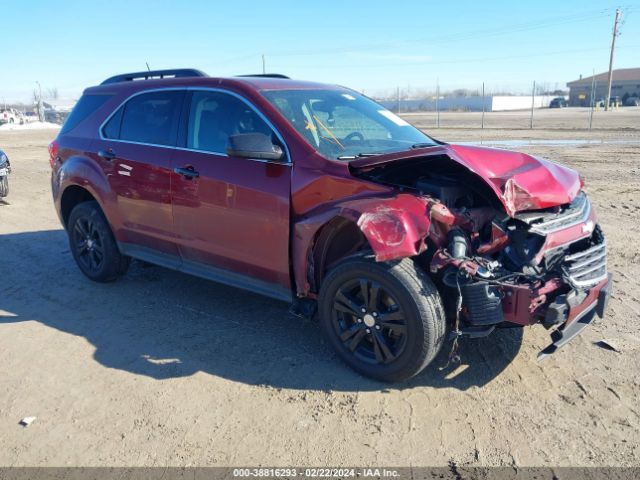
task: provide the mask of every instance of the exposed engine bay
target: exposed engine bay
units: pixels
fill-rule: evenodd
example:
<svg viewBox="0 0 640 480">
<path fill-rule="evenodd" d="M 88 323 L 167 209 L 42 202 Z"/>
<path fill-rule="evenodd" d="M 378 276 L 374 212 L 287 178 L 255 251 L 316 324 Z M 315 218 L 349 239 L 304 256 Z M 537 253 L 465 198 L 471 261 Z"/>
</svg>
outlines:
<svg viewBox="0 0 640 480">
<path fill-rule="evenodd" d="M 412 193 L 429 199 L 428 212 L 431 221 L 426 250 L 415 258 L 416 262 L 429 272 L 440 290 L 447 314 L 458 333 L 473 336 L 486 336 L 499 326 L 542 324 L 548 328 L 560 326 L 579 317 L 593 287 L 607 283 L 606 244 L 601 230 L 596 224 L 589 200 L 584 192 L 579 192 L 569 203 L 543 209 L 519 211 L 508 215 L 504 204 L 488 183 L 470 170 L 444 155 L 439 155 L 390 163 L 354 172 L 358 177 L 393 187 L 404 193 Z M 506 181 L 503 192 L 510 188 L 519 187 Z"/>
</svg>

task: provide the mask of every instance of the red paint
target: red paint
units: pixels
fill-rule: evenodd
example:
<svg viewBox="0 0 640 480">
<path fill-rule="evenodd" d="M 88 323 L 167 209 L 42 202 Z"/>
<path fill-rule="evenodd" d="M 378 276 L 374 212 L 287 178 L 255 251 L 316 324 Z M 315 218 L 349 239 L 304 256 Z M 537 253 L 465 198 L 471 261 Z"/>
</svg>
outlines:
<svg viewBox="0 0 640 480">
<path fill-rule="evenodd" d="M 507 212 L 511 215 L 519 211 L 527 210 L 542 209 L 572 202 L 582 186 L 582 181 L 577 172 L 561 165 L 523 153 L 491 148 L 454 145 L 445 145 L 420 149 L 410 152 L 403 152 L 352 161 L 352 165 L 360 167 L 378 165 L 388 162 L 404 159 L 416 158 L 433 155 L 445 155 L 464 166 L 484 180 L 502 202 Z"/>
<path fill-rule="evenodd" d="M 176 167 L 191 166 L 201 174 L 198 179 L 187 179 L 171 171 L 172 197 L 172 210 L 175 242 L 179 245 L 180 254 L 185 260 L 217 266 L 234 272 L 249 272 L 257 279 L 289 287 L 289 235 L 290 227 L 289 194 L 292 168 L 288 165 L 255 162 L 244 159 L 186 151 L 177 149 L 173 154 L 171 165 Z"/>
<path fill-rule="evenodd" d="M 478 254 L 488 254 L 496 252 L 501 250 L 507 246 L 510 240 L 507 235 L 501 228 L 492 223 L 491 240 L 485 244 L 479 246 L 477 250 Z"/>
<path fill-rule="evenodd" d="M 425 249 L 424 240 L 429 231 L 430 222 L 427 211 L 428 200 L 411 195 L 402 194 L 392 199 L 372 199 L 348 202 L 341 204 L 341 208 L 350 210 L 358 215 L 357 224 L 364 234 L 376 257 L 376 261 L 384 261 L 392 259 L 417 255 Z"/>
<path fill-rule="evenodd" d="M 566 325 L 567 326 L 574 322 L 579 315 L 595 303 L 598 299 L 600 292 L 608 283 L 611 279 L 605 279 L 595 286 L 590 289 L 585 299 L 580 304 L 575 306 L 570 309 L 567 320 Z"/>
<path fill-rule="evenodd" d="M 50 158 L 50 164 L 51 168 L 54 168 L 54 165 L 59 152 L 59 146 L 58 141 L 54 140 L 48 145 L 48 150 Z"/>
</svg>

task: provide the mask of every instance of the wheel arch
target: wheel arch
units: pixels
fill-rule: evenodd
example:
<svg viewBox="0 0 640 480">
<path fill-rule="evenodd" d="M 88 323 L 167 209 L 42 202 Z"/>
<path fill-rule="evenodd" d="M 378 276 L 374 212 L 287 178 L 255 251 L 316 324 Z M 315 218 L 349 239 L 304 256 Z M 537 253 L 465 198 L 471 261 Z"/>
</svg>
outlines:
<svg viewBox="0 0 640 480">
<path fill-rule="evenodd" d="M 318 293 L 322 280 L 332 265 L 344 258 L 360 251 L 367 251 L 372 248 L 356 221 L 342 216 L 336 216 L 323 225 L 318 232 L 309 254 L 309 267 L 307 271 L 307 279 L 313 292 Z"/>
<path fill-rule="evenodd" d="M 56 164 L 52 174 L 51 183 L 55 206 L 62 225 L 66 228 L 71 210 L 79 203 L 85 201 L 95 201 L 105 215 L 113 216 L 113 211 L 107 207 L 113 204 L 113 194 L 104 171 L 92 159 L 82 155 L 72 155 L 60 164 Z M 111 218 L 110 222 L 115 219 Z"/>
<path fill-rule="evenodd" d="M 426 249 L 425 239 L 429 233 L 430 221 L 427 208 L 428 201 L 412 195 L 402 194 L 393 197 L 382 198 L 374 197 L 356 199 L 333 205 L 329 208 L 296 223 L 292 240 L 293 269 L 298 296 L 303 297 L 318 293 L 323 274 L 329 266 L 344 257 L 364 249 L 370 250 L 379 262 L 418 255 Z"/>
<path fill-rule="evenodd" d="M 68 220 L 72 210 L 78 204 L 89 201 L 96 201 L 102 210 L 102 207 L 94 194 L 84 187 L 73 184 L 75 185 L 70 185 L 65 188 L 61 196 L 60 205 L 60 215 L 64 227 L 67 228 Z"/>
</svg>

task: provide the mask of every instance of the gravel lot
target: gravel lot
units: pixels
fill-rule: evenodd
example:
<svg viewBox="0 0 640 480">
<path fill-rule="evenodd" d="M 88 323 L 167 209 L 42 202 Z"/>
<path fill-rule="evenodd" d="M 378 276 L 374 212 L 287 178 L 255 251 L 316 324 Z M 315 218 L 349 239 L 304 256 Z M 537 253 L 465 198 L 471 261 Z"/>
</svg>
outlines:
<svg viewBox="0 0 640 480">
<path fill-rule="evenodd" d="M 422 466 L 431 465 L 584 466 L 640 465 L 640 246 L 640 108 L 597 114 L 594 132 L 584 131 L 586 110 L 536 111 L 536 130 L 527 130 L 527 112 L 487 115 L 488 130 L 476 129 L 479 114 L 442 114 L 445 128 L 433 129 L 434 114 L 410 115 L 406 118 L 444 140 L 483 141 L 510 139 L 588 139 L 632 142 L 577 145 L 524 145 L 517 148 L 566 163 L 582 172 L 608 239 L 615 289 L 608 316 L 552 357 L 539 363 L 535 356 L 548 342 L 548 334 L 542 327 L 499 331 L 487 339 L 463 342 L 461 365 L 439 370 L 446 360 L 442 354 L 426 371 L 406 385 L 385 385 L 364 379 L 345 367 L 322 339 L 318 325 L 288 316 L 286 304 L 136 261 L 127 276 L 109 285 L 90 283 L 75 267 L 51 202 L 47 147 L 56 130 L 0 131 L 0 146 L 12 160 L 11 193 L 0 213 L 0 466 L 196 465 L 341 466 L 368 465 Z M 619 353 L 595 345 L 602 338 L 618 344 Z M 27 429 L 17 423 L 25 416 L 38 417 Z"/>
</svg>

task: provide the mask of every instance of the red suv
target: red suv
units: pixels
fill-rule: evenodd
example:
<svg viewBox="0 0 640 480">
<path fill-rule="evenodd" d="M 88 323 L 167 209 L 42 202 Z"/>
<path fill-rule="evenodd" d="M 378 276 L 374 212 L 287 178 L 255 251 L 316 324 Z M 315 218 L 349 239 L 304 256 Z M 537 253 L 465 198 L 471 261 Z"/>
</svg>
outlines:
<svg viewBox="0 0 640 480">
<path fill-rule="evenodd" d="M 436 356 L 448 336 L 487 336 L 497 327 L 541 324 L 552 331 L 552 343 L 541 354 L 551 353 L 579 333 L 596 315 L 603 316 L 612 281 L 606 267 L 606 244 L 579 175 L 572 170 L 542 158 L 503 150 L 446 144 L 433 139 L 365 96 L 343 87 L 292 80 L 277 74 L 213 79 L 196 70 L 180 69 L 119 75 L 86 90 L 50 148 L 53 198 L 60 218 L 69 236 L 70 248 L 81 271 L 93 281 L 111 281 L 125 273 L 132 257 L 290 302 L 295 311 L 310 318 L 318 314 L 322 327 L 341 358 L 361 374 L 387 381 L 401 381 L 418 373 Z"/>
</svg>

